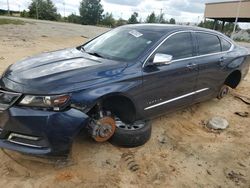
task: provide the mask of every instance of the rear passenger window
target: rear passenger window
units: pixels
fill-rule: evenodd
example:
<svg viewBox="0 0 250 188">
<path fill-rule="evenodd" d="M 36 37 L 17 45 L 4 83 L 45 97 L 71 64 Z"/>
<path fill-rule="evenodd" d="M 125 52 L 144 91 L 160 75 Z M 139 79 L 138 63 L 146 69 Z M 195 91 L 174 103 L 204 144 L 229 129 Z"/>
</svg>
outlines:
<svg viewBox="0 0 250 188">
<path fill-rule="evenodd" d="M 173 56 L 173 60 L 191 57 L 193 56 L 193 52 L 192 37 L 190 32 L 186 32 L 184 33 L 179 33 L 172 36 L 168 39 L 157 49 L 156 53 L 161 53 L 171 55 Z"/>
<path fill-rule="evenodd" d="M 220 41 L 218 37 L 214 35 L 205 33 L 196 33 L 197 37 L 199 49 L 199 55 L 202 55 L 214 53 L 221 52 L 221 48 Z"/>
<path fill-rule="evenodd" d="M 226 51 L 230 50 L 231 46 L 231 43 L 226 40 L 222 38 L 221 37 L 221 41 L 222 51 Z"/>
</svg>

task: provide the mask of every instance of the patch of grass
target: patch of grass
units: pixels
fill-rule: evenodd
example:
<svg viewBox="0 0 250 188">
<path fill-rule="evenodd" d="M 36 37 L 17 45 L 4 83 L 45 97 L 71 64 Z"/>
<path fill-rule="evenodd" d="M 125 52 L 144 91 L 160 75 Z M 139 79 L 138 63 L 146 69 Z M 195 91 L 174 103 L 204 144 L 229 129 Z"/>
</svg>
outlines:
<svg viewBox="0 0 250 188">
<path fill-rule="evenodd" d="M 15 19 L 10 19 L 0 18 L 0 25 L 10 24 L 17 25 L 23 25 L 26 23 L 24 21 Z"/>
</svg>

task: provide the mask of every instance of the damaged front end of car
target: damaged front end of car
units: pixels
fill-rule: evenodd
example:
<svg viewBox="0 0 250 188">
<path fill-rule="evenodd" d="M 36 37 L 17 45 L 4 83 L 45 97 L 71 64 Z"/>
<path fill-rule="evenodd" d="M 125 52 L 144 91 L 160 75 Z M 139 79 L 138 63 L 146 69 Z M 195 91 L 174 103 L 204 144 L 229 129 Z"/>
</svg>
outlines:
<svg viewBox="0 0 250 188">
<path fill-rule="evenodd" d="M 55 100 L 55 97 L 44 97 L 44 99 L 40 96 L 34 96 L 33 98 L 30 96 L 8 91 L 1 89 L 0 94 L 0 147 L 28 154 L 39 155 L 49 155 L 58 156 L 67 155 L 70 151 L 74 137 L 88 124 L 89 118 L 86 114 L 76 109 L 69 108 L 58 111 L 60 106 L 55 104 L 61 102 L 65 102 L 66 98 L 61 96 Z M 34 105 L 31 109 L 30 105 Z M 51 107 L 54 106 L 54 111 Z"/>
</svg>

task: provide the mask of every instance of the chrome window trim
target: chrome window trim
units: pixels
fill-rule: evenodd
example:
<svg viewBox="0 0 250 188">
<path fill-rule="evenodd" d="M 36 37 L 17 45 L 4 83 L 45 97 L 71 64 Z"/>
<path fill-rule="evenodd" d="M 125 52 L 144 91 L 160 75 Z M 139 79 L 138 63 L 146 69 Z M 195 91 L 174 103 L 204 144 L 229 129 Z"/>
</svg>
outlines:
<svg viewBox="0 0 250 188">
<path fill-rule="evenodd" d="M 175 35 L 181 33 L 189 33 L 187 32 L 194 33 L 204 33 L 214 35 L 218 37 L 220 41 L 220 38 L 222 38 L 229 42 L 231 44 L 231 48 L 227 51 L 223 51 L 214 53 L 199 55 L 194 56 L 186 58 L 177 59 L 172 61 L 173 63 L 185 60 L 195 59 L 196 58 L 210 56 L 215 55 L 222 54 L 230 52 L 234 49 L 235 45 L 229 40 L 222 35 L 219 35 L 211 32 L 205 31 L 197 31 L 191 30 L 187 30 L 185 31 L 178 31 L 173 33 L 169 35 L 158 45 L 157 46 L 149 55 L 143 63 L 142 68 L 144 68 L 149 59 L 155 52 L 166 40 Z"/>
<path fill-rule="evenodd" d="M 194 59 L 197 58 L 210 56 L 214 55 L 223 54 L 228 52 L 230 51 L 224 52 L 226 51 L 222 52 L 219 52 L 207 54 L 195 56 L 187 58 L 177 59 L 178 60 L 173 60 L 172 63 L 181 61 L 186 60 Z"/>
<path fill-rule="evenodd" d="M 178 100 L 185 98 L 189 96 L 191 96 L 207 90 L 209 90 L 209 88 L 204 88 L 196 91 L 194 91 L 190 93 L 188 93 L 184 95 L 171 99 L 168 100 L 154 105 L 147 107 L 144 109 L 145 111 L 148 110 L 155 108 L 159 106 L 167 104 L 175 101 Z"/>
</svg>

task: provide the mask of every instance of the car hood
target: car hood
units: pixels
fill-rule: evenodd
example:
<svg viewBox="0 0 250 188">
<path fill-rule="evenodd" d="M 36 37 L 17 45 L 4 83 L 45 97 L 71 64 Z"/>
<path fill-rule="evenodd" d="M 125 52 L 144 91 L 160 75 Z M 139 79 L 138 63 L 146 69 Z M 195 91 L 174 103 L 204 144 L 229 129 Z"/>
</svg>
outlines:
<svg viewBox="0 0 250 188">
<path fill-rule="evenodd" d="M 9 67 L 4 74 L 1 80 L 1 86 L 8 89 L 18 92 L 37 94 L 57 94 L 85 88 L 91 85 L 95 85 L 101 82 L 110 81 L 115 76 L 121 73 L 126 68 L 127 64 L 122 62 L 113 61 L 92 56 L 75 48 L 71 48 L 42 54 L 20 61 Z M 79 88 L 80 85 L 83 88 Z"/>
</svg>

